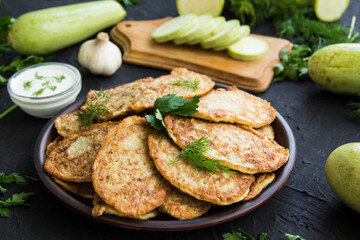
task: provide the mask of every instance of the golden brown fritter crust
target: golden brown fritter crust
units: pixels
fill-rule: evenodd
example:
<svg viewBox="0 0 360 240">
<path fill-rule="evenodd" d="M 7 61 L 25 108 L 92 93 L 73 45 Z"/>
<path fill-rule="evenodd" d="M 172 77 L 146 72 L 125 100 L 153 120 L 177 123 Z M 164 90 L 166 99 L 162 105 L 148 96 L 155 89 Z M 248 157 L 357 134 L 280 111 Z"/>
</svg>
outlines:
<svg viewBox="0 0 360 240">
<path fill-rule="evenodd" d="M 78 112 L 74 112 L 69 114 L 64 114 L 60 116 L 55 119 L 55 127 L 57 130 L 58 134 L 64 137 L 65 137 L 76 131 L 80 129 L 81 125 L 81 124 L 77 115 L 75 114 Z"/>
<path fill-rule="evenodd" d="M 261 133 L 263 133 L 263 134 L 271 139 L 275 139 L 275 134 L 273 129 L 271 125 L 267 125 L 259 128 L 256 128 L 255 130 Z"/>
<path fill-rule="evenodd" d="M 186 194 L 175 188 L 173 188 L 167 195 L 163 204 L 159 207 L 159 211 L 165 213 L 181 220 L 186 220 L 195 218 L 200 216 L 206 213 L 211 207 L 211 203 L 199 200 L 187 194 Z"/>
<path fill-rule="evenodd" d="M 245 125 L 256 128 L 270 124 L 276 117 L 276 110 L 265 100 L 245 92 L 239 90 L 234 86 L 224 89 L 220 88 L 213 90 L 201 98 L 199 103 L 198 112 L 192 116 L 195 117 L 216 122 L 224 122 L 244 124 Z"/>
<path fill-rule="evenodd" d="M 184 68 L 176 68 L 169 75 L 161 76 L 155 79 L 151 78 L 152 77 L 142 79 L 110 89 L 104 90 L 108 97 L 107 99 L 102 98 L 97 100 L 96 96 L 100 92 L 94 90 L 89 92 L 87 96 L 87 102 L 94 104 L 104 104 L 110 112 L 100 120 L 104 121 L 118 117 L 124 116 L 146 110 L 147 109 L 153 108 L 156 99 L 169 94 L 175 94 L 187 98 L 191 98 L 196 95 L 200 96 L 205 94 L 211 90 L 214 87 L 215 83 L 207 76 L 190 71 Z M 169 84 L 174 81 L 175 81 L 178 76 L 194 82 L 196 78 L 200 81 L 199 88 L 196 90 Z M 86 111 L 86 105 L 82 105 L 81 109 Z"/>
<path fill-rule="evenodd" d="M 129 217 L 124 214 L 117 211 L 112 207 L 108 205 L 102 200 L 98 194 L 94 194 L 93 199 L 93 203 L 92 214 L 94 217 L 98 217 L 104 214 L 104 213 L 114 215 L 121 217 Z M 152 210 L 150 212 L 140 216 L 135 219 L 145 220 L 156 217 L 159 213 L 157 210 Z"/>
<path fill-rule="evenodd" d="M 71 134 L 59 142 L 46 158 L 44 165 L 44 169 L 48 174 L 61 180 L 73 182 L 91 182 L 91 170 L 93 162 L 104 141 L 105 136 L 111 128 L 115 127 L 119 123 L 111 122 L 102 123 L 93 125 L 75 132 Z"/>
<path fill-rule="evenodd" d="M 166 192 L 170 187 L 169 183 L 164 179 L 156 169 L 154 163 L 150 157 L 147 145 L 147 137 L 152 128 L 145 118 L 134 116 L 130 116 L 121 121 L 119 125 L 110 131 L 105 138 L 104 144 L 95 161 L 93 167 L 93 173 L 92 178 L 95 190 L 103 200 L 107 204 L 113 207 L 118 211 L 130 217 L 138 217 L 147 213 L 160 206 L 163 202 L 166 196 Z"/>
<path fill-rule="evenodd" d="M 251 186 L 250 189 L 249 194 L 242 200 L 245 201 L 246 201 L 256 197 L 259 193 L 275 179 L 275 174 L 273 173 L 262 173 L 260 174 L 256 174 L 255 176 L 255 180 Z"/>
<path fill-rule="evenodd" d="M 193 141 L 200 139 L 204 135 L 208 136 L 211 141 L 209 150 L 204 154 L 207 158 L 221 161 L 229 167 L 240 172 L 252 174 L 262 172 L 270 172 L 275 170 L 282 166 L 288 159 L 289 155 L 289 151 L 281 146 L 271 139 L 249 127 L 243 125 L 223 123 L 215 123 L 194 118 L 187 118 L 175 115 L 167 115 L 165 118 L 165 123 L 170 136 L 177 145 L 183 148 Z"/>
<path fill-rule="evenodd" d="M 184 192 L 200 200 L 206 201 L 218 205 L 228 205 L 242 200 L 248 193 L 250 186 L 254 180 L 254 176 L 237 172 L 231 173 L 233 174 L 222 172 L 216 173 L 212 173 L 197 169 L 192 165 L 184 161 L 178 161 L 169 165 L 167 164 L 174 161 L 180 150 L 176 144 L 169 138 L 157 131 L 150 134 L 148 140 L 150 155 L 153 159 L 158 170 L 172 185 Z"/>
<path fill-rule="evenodd" d="M 123 117 L 138 113 L 148 109 L 153 108 L 156 99 L 170 94 L 174 94 L 187 98 L 191 98 L 196 95 L 201 96 L 207 93 L 214 87 L 215 83 L 207 76 L 190 71 L 184 68 L 176 68 L 172 70 L 171 74 L 158 77 L 159 78 L 154 79 L 150 77 L 142 79 L 113 88 L 101 91 L 92 90 L 88 92 L 87 97 L 88 103 L 98 105 L 102 104 L 108 109 L 109 113 L 99 120 L 105 121 L 119 117 Z M 60 135 L 65 137 L 75 131 L 79 130 L 81 126 L 81 122 L 76 114 L 77 112 L 68 114 L 64 114 L 55 119 L 55 127 Z M 176 81 L 179 77 L 183 79 L 192 81 L 199 80 L 198 89 L 195 90 L 174 85 L 170 83 Z M 85 104 L 80 108 L 85 111 L 87 107 Z M 98 96 L 102 96 L 102 93 L 105 93 L 107 97 L 96 97 Z"/>
<path fill-rule="evenodd" d="M 191 71 L 185 68 L 176 68 L 171 71 L 172 72 L 168 75 L 161 76 L 153 80 L 150 87 L 160 93 L 161 97 L 170 94 L 175 94 L 179 96 L 183 96 L 185 98 L 191 98 L 195 96 L 201 96 L 207 93 L 212 90 L 215 84 L 208 76 Z M 197 89 L 188 88 L 181 86 L 173 85 L 173 83 L 180 79 L 194 82 L 198 80 L 199 82 Z"/>
<path fill-rule="evenodd" d="M 64 181 L 61 180 L 56 178 L 53 178 L 55 182 L 61 186 L 64 189 L 74 194 L 85 198 L 92 199 L 95 193 L 92 183 L 88 182 L 81 183 Z"/>
<path fill-rule="evenodd" d="M 63 138 L 64 137 L 58 136 L 57 136 L 54 141 L 48 144 L 46 151 L 46 155 L 48 156 L 56 147 Z"/>
</svg>

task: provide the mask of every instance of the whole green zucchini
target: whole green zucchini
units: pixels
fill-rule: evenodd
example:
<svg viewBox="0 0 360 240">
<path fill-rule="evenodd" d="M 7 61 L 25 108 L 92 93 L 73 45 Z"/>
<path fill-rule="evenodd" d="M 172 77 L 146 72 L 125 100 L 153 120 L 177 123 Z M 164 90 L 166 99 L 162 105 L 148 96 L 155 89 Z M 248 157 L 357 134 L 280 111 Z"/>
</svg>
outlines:
<svg viewBox="0 0 360 240">
<path fill-rule="evenodd" d="M 328 90 L 335 93 L 350 95 L 360 95 L 360 43 L 343 43 L 341 44 L 335 44 L 324 47 L 316 51 L 311 57 L 308 62 L 308 71 L 310 76 L 313 81 Z"/>
<path fill-rule="evenodd" d="M 116 24 L 126 16 L 126 13 L 122 6 L 116 1 L 109 0 L 107 1 L 95 1 L 56 7 L 26 13 L 15 20 L 10 29 L 8 35 L 8 42 L 17 52 L 28 55 L 32 54 L 39 55 L 47 54 L 67 47 L 83 40 L 91 36 L 101 30 Z"/>
</svg>

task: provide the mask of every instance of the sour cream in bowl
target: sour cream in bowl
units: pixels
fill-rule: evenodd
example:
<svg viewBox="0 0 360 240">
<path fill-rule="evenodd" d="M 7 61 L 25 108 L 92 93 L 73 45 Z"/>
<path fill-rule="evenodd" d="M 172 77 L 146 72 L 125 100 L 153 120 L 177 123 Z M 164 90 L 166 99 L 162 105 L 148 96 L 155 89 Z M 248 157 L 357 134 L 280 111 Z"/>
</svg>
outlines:
<svg viewBox="0 0 360 240">
<path fill-rule="evenodd" d="M 23 69 L 13 75 L 9 80 L 7 86 L 10 97 L 14 103 L 27 113 L 33 116 L 41 118 L 49 118 L 53 116 L 65 107 L 74 102 L 81 89 L 81 76 L 78 70 L 74 67 L 68 64 L 53 62 L 37 64 Z"/>
</svg>

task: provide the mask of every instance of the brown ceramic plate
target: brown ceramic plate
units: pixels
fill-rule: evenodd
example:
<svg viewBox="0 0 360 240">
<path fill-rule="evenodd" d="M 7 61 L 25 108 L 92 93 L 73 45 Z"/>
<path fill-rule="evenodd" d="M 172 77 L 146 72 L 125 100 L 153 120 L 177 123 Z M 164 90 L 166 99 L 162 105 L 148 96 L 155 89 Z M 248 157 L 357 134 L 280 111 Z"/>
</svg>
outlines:
<svg viewBox="0 0 360 240">
<path fill-rule="evenodd" d="M 98 217 L 92 217 L 91 211 L 92 207 L 91 201 L 79 197 L 67 192 L 54 182 L 50 176 L 44 171 L 43 166 L 46 156 L 45 152 L 48 144 L 58 136 L 54 124 L 55 119 L 62 114 L 74 112 L 79 109 L 83 101 L 78 101 L 65 109 L 52 118 L 43 128 L 39 135 L 35 146 L 34 157 L 34 161 L 35 167 L 40 179 L 48 190 L 58 198 L 61 202 L 82 214 L 95 220 L 119 227 L 140 230 L 163 231 L 180 231 L 197 229 L 207 227 L 226 222 L 239 217 L 259 207 L 271 198 L 275 193 L 279 191 L 288 179 L 295 164 L 296 150 L 296 146 L 294 136 L 289 126 L 283 117 L 278 112 L 276 119 L 272 124 L 275 134 L 275 140 L 281 145 L 290 150 L 290 156 L 288 162 L 275 172 L 276 176 L 275 180 L 259 195 L 250 201 L 237 203 L 227 206 L 212 206 L 210 210 L 204 215 L 196 219 L 181 221 L 162 214 L 155 218 L 150 220 L 137 220 L 109 215 L 105 215 Z M 225 85 L 217 84 L 217 87 L 226 87 Z"/>
</svg>

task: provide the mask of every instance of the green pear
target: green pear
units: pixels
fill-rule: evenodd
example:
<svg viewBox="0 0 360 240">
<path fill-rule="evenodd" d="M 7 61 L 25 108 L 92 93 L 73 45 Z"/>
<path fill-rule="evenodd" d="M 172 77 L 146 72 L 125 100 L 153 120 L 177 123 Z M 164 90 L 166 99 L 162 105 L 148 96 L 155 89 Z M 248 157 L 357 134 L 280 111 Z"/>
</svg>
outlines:
<svg viewBox="0 0 360 240">
<path fill-rule="evenodd" d="M 335 193 L 343 202 L 356 211 L 360 214 L 360 142 L 355 142 L 343 145 L 335 149 L 329 156 L 326 163 L 325 168 L 325 172 L 327 180 L 331 188 Z"/>
</svg>

